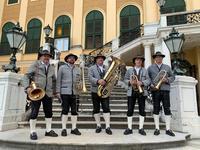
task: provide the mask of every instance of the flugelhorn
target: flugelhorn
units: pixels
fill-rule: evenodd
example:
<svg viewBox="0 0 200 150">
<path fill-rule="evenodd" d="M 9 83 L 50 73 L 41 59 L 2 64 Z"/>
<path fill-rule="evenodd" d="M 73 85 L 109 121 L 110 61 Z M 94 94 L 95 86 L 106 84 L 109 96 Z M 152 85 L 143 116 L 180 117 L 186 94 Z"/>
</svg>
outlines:
<svg viewBox="0 0 200 150">
<path fill-rule="evenodd" d="M 139 93 L 143 93 L 144 92 L 142 87 L 137 84 L 138 85 L 133 86 L 135 85 L 132 85 L 134 90 L 135 91 L 139 91 Z M 131 74 L 130 80 L 131 82 L 135 80 L 137 83 L 139 81 L 137 76 L 133 74 L 132 76 Z"/>
<path fill-rule="evenodd" d="M 33 81 L 31 81 L 30 87 L 31 89 L 28 93 L 28 98 L 29 96 L 30 100 L 35 101 L 41 100 L 45 95 L 45 91 L 41 88 L 37 87 L 35 82 Z"/>
<path fill-rule="evenodd" d="M 165 70 L 161 70 L 157 75 L 154 80 L 154 86 L 155 84 L 154 88 L 157 90 L 159 90 L 161 85 L 163 82 L 164 78 L 166 78 L 167 72 Z"/>
</svg>

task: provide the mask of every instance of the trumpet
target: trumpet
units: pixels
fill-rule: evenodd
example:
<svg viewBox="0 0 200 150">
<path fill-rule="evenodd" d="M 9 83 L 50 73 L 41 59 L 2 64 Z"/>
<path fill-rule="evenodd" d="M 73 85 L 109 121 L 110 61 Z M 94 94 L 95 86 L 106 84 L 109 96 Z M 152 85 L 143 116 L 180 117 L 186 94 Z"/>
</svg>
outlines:
<svg viewBox="0 0 200 150">
<path fill-rule="evenodd" d="M 159 90 L 163 82 L 164 78 L 166 78 L 167 72 L 165 70 L 161 70 L 157 75 L 154 80 L 154 86 L 155 84 L 154 88 L 157 90 Z"/>
<path fill-rule="evenodd" d="M 132 85 L 134 90 L 135 91 L 139 91 L 139 93 L 143 93 L 144 92 L 142 87 L 138 85 Z M 135 75 L 131 75 L 130 80 L 131 82 L 135 80 L 137 83 L 139 81 L 137 76 Z"/>
</svg>

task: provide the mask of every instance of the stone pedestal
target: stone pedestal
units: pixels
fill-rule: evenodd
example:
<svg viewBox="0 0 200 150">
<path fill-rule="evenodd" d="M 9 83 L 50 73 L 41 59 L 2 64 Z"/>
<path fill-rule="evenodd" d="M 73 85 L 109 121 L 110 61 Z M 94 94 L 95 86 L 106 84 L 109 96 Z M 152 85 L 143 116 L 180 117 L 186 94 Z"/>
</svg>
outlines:
<svg viewBox="0 0 200 150">
<path fill-rule="evenodd" d="M 22 78 L 24 76 L 19 74 L 8 72 L 0 72 L 0 131 L 2 131 L 12 129 L 16 129 L 18 125 L 17 126 L 18 121 L 20 121 L 25 110 L 26 96 L 24 92 L 24 88 L 18 84 Z"/>
<path fill-rule="evenodd" d="M 197 81 L 196 79 L 192 77 L 182 76 L 176 76 L 175 82 L 171 85 L 171 92 L 170 96 L 171 100 L 172 120 L 171 125 L 172 129 L 178 131 L 183 132 L 187 132 L 193 135 L 191 136 L 193 137 L 199 137 L 200 135 L 200 118 L 198 115 L 197 107 L 196 88 Z"/>
</svg>

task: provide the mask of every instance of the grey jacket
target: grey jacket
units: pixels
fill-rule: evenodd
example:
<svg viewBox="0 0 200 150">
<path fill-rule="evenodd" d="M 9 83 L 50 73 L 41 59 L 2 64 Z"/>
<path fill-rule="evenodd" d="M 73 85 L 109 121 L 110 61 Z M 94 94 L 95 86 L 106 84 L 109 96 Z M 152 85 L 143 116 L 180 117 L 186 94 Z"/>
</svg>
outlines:
<svg viewBox="0 0 200 150">
<path fill-rule="evenodd" d="M 63 65 L 59 68 L 59 70 L 57 76 L 56 92 L 62 94 L 66 94 L 71 95 L 73 91 L 74 96 L 79 94 L 77 89 L 76 86 L 80 81 L 81 83 L 81 71 L 78 67 L 74 66 L 72 69 L 68 63 L 67 63 Z"/>
<path fill-rule="evenodd" d="M 171 66 L 165 65 L 167 64 L 162 64 L 161 68 L 159 69 L 157 65 L 155 64 L 151 64 L 153 65 L 149 66 L 148 71 L 149 76 L 151 80 L 151 85 L 152 83 L 154 86 L 154 83 L 155 85 L 154 80 L 160 71 L 161 70 L 165 70 L 167 72 L 166 77 L 168 81 L 167 83 L 162 83 L 160 89 L 161 90 L 171 91 L 170 90 L 170 85 L 175 79 L 175 77 L 170 67 Z"/>
<path fill-rule="evenodd" d="M 96 93 L 97 93 L 98 87 L 98 83 L 96 82 L 100 79 L 102 79 L 100 75 L 99 71 L 96 64 L 92 66 L 88 69 L 88 73 L 89 81 L 91 84 L 91 92 Z M 106 65 L 105 67 L 104 65 L 103 67 L 105 71 L 106 74 L 107 69 Z"/>
<path fill-rule="evenodd" d="M 141 68 L 140 75 L 140 80 L 143 84 L 142 89 L 143 87 L 144 91 L 143 95 L 146 96 L 148 95 L 147 90 L 147 88 L 150 84 L 150 80 L 147 70 L 145 68 Z M 134 67 L 130 68 L 126 71 L 124 82 L 128 85 L 128 87 L 127 96 L 131 96 L 133 94 L 131 93 L 135 91 L 132 90 L 132 85 L 130 85 L 130 81 L 131 75 L 135 75 L 134 72 Z"/>
<path fill-rule="evenodd" d="M 37 60 L 30 66 L 27 72 L 24 77 L 24 86 L 26 90 L 30 85 L 30 81 L 29 76 L 31 74 L 33 74 L 33 79 L 38 87 L 39 87 L 45 90 L 47 96 L 52 97 L 56 90 L 56 83 L 55 70 L 54 66 L 50 64 L 47 70 L 47 72 L 45 71 L 46 69 L 44 64 L 39 60 Z"/>
</svg>

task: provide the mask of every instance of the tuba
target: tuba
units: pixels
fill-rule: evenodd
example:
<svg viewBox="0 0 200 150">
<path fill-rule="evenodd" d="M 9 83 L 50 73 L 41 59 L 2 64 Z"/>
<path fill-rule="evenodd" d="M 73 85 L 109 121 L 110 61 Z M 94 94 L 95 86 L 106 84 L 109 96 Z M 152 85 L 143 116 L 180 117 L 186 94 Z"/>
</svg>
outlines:
<svg viewBox="0 0 200 150">
<path fill-rule="evenodd" d="M 107 82 L 106 83 L 104 86 L 100 85 L 98 86 L 98 90 L 97 92 L 98 96 L 103 97 L 101 98 L 106 98 L 110 96 L 111 92 L 111 91 L 113 88 L 115 84 L 119 77 L 118 78 L 119 72 L 119 67 L 121 63 L 121 60 L 113 56 L 111 56 L 112 60 L 112 62 L 110 66 L 103 79 Z"/>
<path fill-rule="evenodd" d="M 137 85 L 132 85 L 134 90 L 135 91 L 139 91 L 139 93 L 143 93 L 144 92 L 141 86 Z M 135 75 L 131 75 L 130 81 L 136 80 L 137 83 L 139 81 L 137 76 Z"/>
<path fill-rule="evenodd" d="M 37 87 L 35 82 L 33 81 L 32 80 L 30 86 L 31 90 L 28 92 L 28 96 L 30 100 L 35 101 L 41 100 L 45 95 L 45 91 L 41 88 L 39 88 Z"/>
<path fill-rule="evenodd" d="M 157 75 L 154 80 L 153 82 L 155 86 L 154 87 L 155 90 L 159 90 L 162 83 L 164 79 L 165 77 L 166 79 L 167 72 L 165 70 L 161 70 Z"/>
</svg>

